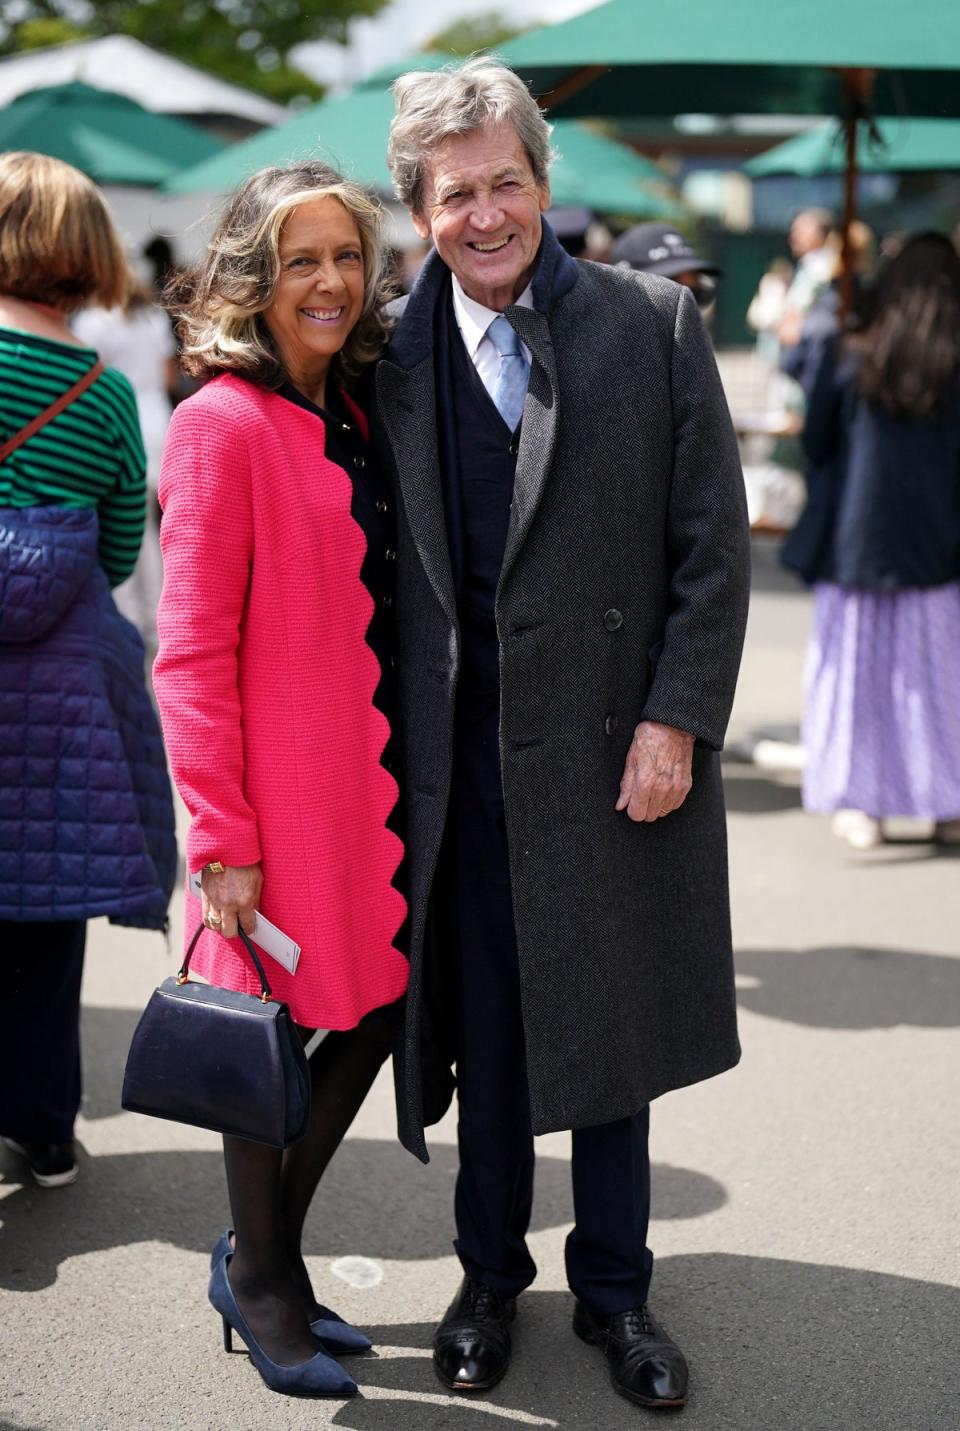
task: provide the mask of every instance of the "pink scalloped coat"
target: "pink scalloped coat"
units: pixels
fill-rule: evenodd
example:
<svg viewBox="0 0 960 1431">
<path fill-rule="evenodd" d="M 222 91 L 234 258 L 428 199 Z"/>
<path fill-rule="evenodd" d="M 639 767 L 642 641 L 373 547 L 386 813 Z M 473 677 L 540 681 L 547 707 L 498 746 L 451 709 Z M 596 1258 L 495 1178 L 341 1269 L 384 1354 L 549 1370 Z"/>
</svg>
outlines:
<svg viewBox="0 0 960 1431">
<path fill-rule="evenodd" d="M 391 882 L 402 856 L 401 840 L 384 824 L 398 797 L 397 784 L 379 761 L 390 732 L 385 716 L 371 702 L 381 670 L 364 637 L 374 606 L 360 575 L 366 539 L 351 514 L 351 478 L 324 456 L 325 426 L 320 418 L 241 378 L 217 377 L 174 411 L 160 477 L 164 585 L 158 615 L 160 646 L 153 677 L 173 774 L 192 818 L 187 866 L 194 871 L 213 859 L 238 866 L 262 862 L 264 881 L 260 910 L 301 945 L 302 955 L 294 977 L 269 958 L 264 963 L 275 995 L 287 1002 L 297 1023 L 311 1028 L 348 1029 L 372 1009 L 397 999 L 406 989 L 409 963 L 393 944 L 407 906 Z M 237 990 L 259 993 L 259 983 L 241 944 L 205 930 L 190 966 L 210 981 Z M 186 937 L 200 922 L 200 902 L 187 895 Z"/>
</svg>

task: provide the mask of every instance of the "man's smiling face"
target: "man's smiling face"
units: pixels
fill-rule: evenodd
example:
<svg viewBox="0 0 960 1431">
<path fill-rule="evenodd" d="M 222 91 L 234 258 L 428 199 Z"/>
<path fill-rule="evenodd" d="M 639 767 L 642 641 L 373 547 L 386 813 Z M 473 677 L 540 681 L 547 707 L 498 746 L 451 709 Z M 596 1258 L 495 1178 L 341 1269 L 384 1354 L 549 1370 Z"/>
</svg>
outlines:
<svg viewBox="0 0 960 1431">
<path fill-rule="evenodd" d="M 471 298 L 501 312 L 520 295 L 529 280 L 542 236 L 541 215 L 550 205 L 549 185 L 537 185 L 528 156 L 513 125 L 508 121 L 470 133 L 447 137 L 427 159 L 422 210 L 411 217 L 420 236 L 432 238 L 439 254 Z"/>
</svg>

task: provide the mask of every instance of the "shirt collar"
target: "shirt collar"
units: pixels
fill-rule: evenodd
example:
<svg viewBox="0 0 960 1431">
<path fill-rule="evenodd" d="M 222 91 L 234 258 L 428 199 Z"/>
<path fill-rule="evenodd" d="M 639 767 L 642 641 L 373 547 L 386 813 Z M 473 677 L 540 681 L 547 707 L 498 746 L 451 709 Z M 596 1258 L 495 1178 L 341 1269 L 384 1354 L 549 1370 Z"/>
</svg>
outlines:
<svg viewBox="0 0 960 1431">
<path fill-rule="evenodd" d="M 470 358 L 474 359 L 491 323 L 501 315 L 498 311 L 490 309 L 469 297 L 464 291 L 456 275 L 451 272 L 454 307 L 458 325 Z M 530 282 L 515 302 L 519 306 L 533 309 L 532 282 Z"/>
</svg>

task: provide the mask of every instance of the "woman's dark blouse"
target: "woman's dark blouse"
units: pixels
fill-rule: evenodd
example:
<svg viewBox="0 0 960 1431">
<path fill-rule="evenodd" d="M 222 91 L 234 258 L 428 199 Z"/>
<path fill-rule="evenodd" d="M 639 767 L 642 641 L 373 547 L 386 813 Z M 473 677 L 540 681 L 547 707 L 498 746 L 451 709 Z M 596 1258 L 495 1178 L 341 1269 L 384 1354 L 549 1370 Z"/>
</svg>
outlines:
<svg viewBox="0 0 960 1431">
<path fill-rule="evenodd" d="M 351 514 L 363 532 L 367 548 L 360 575 L 375 605 L 366 638 L 380 665 L 381 680 L 373 699 L 390 724 L 391 736 L 381 759 L 386 769 L 396 776 L 395 759 L 397 744 L 394 735 L 396 704 L 394 609 L 397 528 L 394 495 L 357 423 L 338 394 L 332 394 L 327 409 L 319 407 L 288 382 L 279 387 L 279 395 L 323 420 L 325 431 L 325 455 L 349 475 L 353 487 Z"/>
</svg>

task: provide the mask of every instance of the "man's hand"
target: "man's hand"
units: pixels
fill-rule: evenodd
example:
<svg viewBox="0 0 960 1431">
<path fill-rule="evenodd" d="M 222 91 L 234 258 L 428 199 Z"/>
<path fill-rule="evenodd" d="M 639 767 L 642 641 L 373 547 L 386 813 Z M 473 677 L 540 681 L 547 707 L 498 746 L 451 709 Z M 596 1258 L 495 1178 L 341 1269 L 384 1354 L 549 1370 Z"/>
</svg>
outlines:
<svg viewBox="0 0 960 1431">
<path fill-rule="evenodd" d="M 260 863 L 244 867 L 226 867 L 222 873 L 215 873 L 204 867 L 201 876 L 201 895 L 204 924 L 227 938 L 237 937 L 238 921 L 249 935 L 256 927 L 255 913 L 262 889 L 263 879 Z"/>
<path fill-rule="evenodd" d="M 694 735 L 663 724 L 646 720 L 636 727 L 624 768 L 616 811 L 626 810 L 630 819 L 636 822 L 652 822 L 680 808 L 693 784 L 691 771 Z"/>
</svg>

